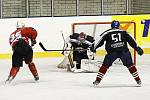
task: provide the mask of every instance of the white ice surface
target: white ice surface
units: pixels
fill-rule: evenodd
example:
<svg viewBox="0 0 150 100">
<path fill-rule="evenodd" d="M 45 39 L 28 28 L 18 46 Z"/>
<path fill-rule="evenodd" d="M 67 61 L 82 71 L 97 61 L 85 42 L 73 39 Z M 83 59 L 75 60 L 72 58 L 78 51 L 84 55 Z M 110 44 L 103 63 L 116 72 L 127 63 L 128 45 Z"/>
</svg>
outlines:
<svg viewBox="0 0 150 100">
<path fill-rule="evenodd" d="M 67 72 L 66 70 L 58 69 L 57 70 L 56 65 L 60 62 L 60 58 L 35 59 L 34 60 L 37 66 L 40 78 L 39 83 L 35 83 L 33 77 L 28 68 L 24 63 L 24 66 L 20 70 L 16 77 L 12 82 L 11 84 L 7 85 L 3 84 L 6 79 L 9 73 L 11 66 L 11 60 L 0 60 L 0 100 L 150 100 L 150 59 L 149 61 L 150 56 L 148 55 L 148 56 L 138 57 L 138 59 L 137 68 L 142 81 L 142 87 L 136 87 L 136 83 L 133 78 L 129 73 L 126 67 L 125 67 L 121 65 L 113 65 L 106 74 L 101 82 L 97 87 L 93 87 L 93 86 L 92 82 L 95 80 L 97 73 L 75 73 Z"/>
</svg>

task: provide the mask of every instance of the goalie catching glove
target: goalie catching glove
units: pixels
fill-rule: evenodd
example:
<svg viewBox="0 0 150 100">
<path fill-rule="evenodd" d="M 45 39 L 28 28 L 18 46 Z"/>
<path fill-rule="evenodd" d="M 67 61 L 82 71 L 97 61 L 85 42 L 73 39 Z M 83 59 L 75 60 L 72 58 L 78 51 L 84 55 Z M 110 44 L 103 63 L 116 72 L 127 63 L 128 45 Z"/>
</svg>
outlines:
<svg viewBox="0 0 150 100">
<path fill-rule="evenodd" d="M 136 49 L 135 49 L 140 56 L 143 55 L 144 52 L 142 48 L 138 46 Z"/>
</svg>

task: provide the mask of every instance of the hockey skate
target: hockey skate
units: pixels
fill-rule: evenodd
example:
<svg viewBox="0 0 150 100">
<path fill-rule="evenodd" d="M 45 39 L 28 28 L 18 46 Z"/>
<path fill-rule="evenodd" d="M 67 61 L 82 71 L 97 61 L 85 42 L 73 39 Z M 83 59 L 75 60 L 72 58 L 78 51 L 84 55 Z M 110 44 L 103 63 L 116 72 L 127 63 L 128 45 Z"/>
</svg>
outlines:
<svg viewBox="0 0 150 100">
<path fill-rule="evenodd" d="M 95 80 L 93 83 L 94 86 L 96 86 L 101 82 L 96 80 Z"/>
<path fill-rule="evenodd" d="M 6 79 L 5 84 L 10 84 L 11 82 L 14 78 L 13 76 L 8 76 L 7 81 Z"/>
<path fill-rule="evenodd" d="M 39 76 L 37 75 L 34 76 L 35 81 L 38 81 L 39 80 Z"/>
<path fill-rule="evenodd" d="M 139 81 L 136 81 L 138 85 L 138 87 L 141 87 L 142 82 L 140 81 L 142 80 L 137 80 Z"/>
</svg>

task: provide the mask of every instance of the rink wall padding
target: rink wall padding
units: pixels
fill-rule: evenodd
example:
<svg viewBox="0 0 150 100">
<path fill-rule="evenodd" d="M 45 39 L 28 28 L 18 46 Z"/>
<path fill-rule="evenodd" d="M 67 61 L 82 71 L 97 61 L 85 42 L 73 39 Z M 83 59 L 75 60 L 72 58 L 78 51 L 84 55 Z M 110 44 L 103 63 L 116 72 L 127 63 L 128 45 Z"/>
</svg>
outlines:
<svg viewBox="0 0 150 100">
<path fill-rule="evenodd" d="M 63 55 L 59 52 L 34 52 L 34 53 L 33 57 L 36 58 L 53 58 L 58 57 L 62 57 L 65 55 Z M 4 54 L 0 54 L 0 58 L 1 60 L 4 59 L 11 59 L 12 53 L 2 53 Z M 106 53 L 106 51 L 104 50 L 99 50 L 96 52 L 96 56 L 104 56 Z M 144 52 L 144 54 L 150 54 L 150 48 L 143 48 Z"/>
<path fill-rule="evenodd" d="M 42 58 L 55 57 L 62 57 L 63 55 L 61 53 L 57 52 L 34 52 L 33 57 L 36 58 Z M 12 53 L 3 53 L 5 54 L 0 54 L 0 59 L 11 59 Z"/>
</svg>

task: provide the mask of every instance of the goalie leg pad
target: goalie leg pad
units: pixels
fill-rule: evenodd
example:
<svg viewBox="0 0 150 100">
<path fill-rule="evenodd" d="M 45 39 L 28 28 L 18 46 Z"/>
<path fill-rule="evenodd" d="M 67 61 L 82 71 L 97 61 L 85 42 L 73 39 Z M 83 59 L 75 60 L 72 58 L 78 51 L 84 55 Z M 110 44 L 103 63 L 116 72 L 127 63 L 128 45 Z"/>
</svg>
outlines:
<svg viewBox="0 0 150 100">
<path fill-rule="evenodd" d="M 99 68 L 99 66 L 101 63 L 101 62 L 97 60 L 83 59 L 81 61 L 81 69 L 85 71 L 86 72 L 98 72 Z"/>
</svg>

